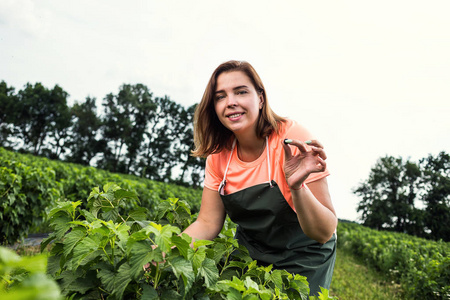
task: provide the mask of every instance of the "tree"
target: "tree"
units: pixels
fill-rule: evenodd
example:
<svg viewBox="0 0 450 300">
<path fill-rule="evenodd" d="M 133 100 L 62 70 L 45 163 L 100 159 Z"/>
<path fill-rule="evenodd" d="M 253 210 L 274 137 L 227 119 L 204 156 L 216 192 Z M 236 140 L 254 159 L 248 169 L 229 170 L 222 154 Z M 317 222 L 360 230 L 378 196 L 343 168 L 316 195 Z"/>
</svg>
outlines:
<svg viewBox="0 0 450 300">
<path fill-rule="evenodd" d="M 417 198 L 418 183 L 420 176 L 420 171 L 417 165 L 409 161 L 403 162 L 402 158 L 396 158 L 389 156 L 380 159 L 372 169 L 368 180 L 355 189 L 354 193 L 362 197 L 357 210 L 362 212 L 362 220 L 364 225 L 378 229 L 388 229 L 400 232 L 412 233 L 417 230 L 417 224 L 420 224 L 419 211 L 415 207 L 415 202 Z"/>
<path fill-rule="evenodd" d="M 69 132 L 72 125 L 72 116 L 69 108 L 67 104 L 68 93 L 58 86 L 56 86 L 50 91 L 50 103 L 52 103 L 52 118 L 50 124 L 48 135 L 48 141 L 46 144 L 46 150 L 49 157 L 55 159 L 59 159 L 61 154 L 66 152 L 66 144 L 69 139 Z"/>
<path fill-rule="evenodd" d="M 17 104 L 18 114 L 18 118 L 15 125 L 18 129 L 18 135 L 22 140 L 24 150 L 29 151 L 36 155 L 42 154 L 42 150 L 47 138 L 53 139 L 49 146 L 44 152 L 48 152 L 52 153 L 51 149 L 52 145 L 57 147 L 54 153 L 57 157 L 60 150 L 63 146 L 60 139 L 65 139 L 67 136 L 66 132 L 71 123 L 67 121 L 68 117 L 68 112 L 67 101 L 68 93 L 57 85 L 51 90 L 47 89 L 40 82 L 33 85 L 27 83 L 24 89 L 19 91 Z"/>
<path fill-rule="evenodd" d="M 358 207 L 358 211 L 362 212 L 362 219 L 364 225 L 377 229 L 387 229 L 429 238 L 449 241 L 450 237 L 450 155 L 444 152 L 435 157 L 431 155 L 421 160 L 417 164 L 408 160 L 405 162 L 401 159 L 388 156 L 379 159 L 369 174 L 369 178 L 355 189 L 354 193 L 361 197 Z M 420 209 L 415 206 L 421 202 L 425 205 L 425 209 Z"/>
<path fill-rule="evenodd" d="M 440 152 L 435 158 L 431 154 L 426 158 L 422 159 L 420 163 L 423 169 L 423 174 L 422 181 L 424 188 L 423 200 L 426 206 L 425 218 L 425 225 L 429 231 L 429 237 L 433 239 L 442 239 L 447 242 L 450 241 L 450 155 L 444 152 Z"/>
<path fill-rule="evenodd" d="M 83 103 L 75 103 L 70 109 L 73 120 L 73 125 L 71 129 L 71 136 L 68 145 L 70 152 L 67 158 L 68 161 L 85 165 L 90 165 L 91 161 L 96 155 L 97 153 L 101 152 L 103 143 L 97 139 L 101 125 L 101 121 L 97 115 L 96 98 L 87 97 Z"/>
<path fill-rule="evenodd" d="M 179 137 L 180 137 L 181 143 L 182 146 L 177 154 L 181 161 L 181 173 L 178 179 L 178 183 L 183 184 L 189 183 L 193 188 L 198 188 L 203 181 L 204 175 L 205 159 L 197 157 L 193 157 L 190 152 L 194 149 L 193 134 L 193 120 L 194 114 L 197 104 L 195 104 L 186 109 L 184 115 L 180 119 L 182 126 L 182 130 Z"/>
<path fill-rule="evenodd" d="M 11 141 L 10 139 L 14 134 L 14 121 L 18 120 L 17 97 L 14 93 L 15 90 L 14 87 L 8 86 L 5 81 L 1 81 L 0 84 L 0 146 L 5 147 L 14 147 L 17 141 Z"/>
<path fill-rule="evenodd" d="M 114 172 L 130 173 L 142 144 L 149 120 L 152 116 L 152 112 L 156 107 L 152 99 L 152 94 L 146 86 L 141 84 L 131 85 L 126 84 L 121 86 L 118 95 L 108 94 L 104 99 L 104 113 L 102 130 L 104 139 L 106 143 L 106 147 L 103 153 L 103 159 L 98 166 Z"/>
<path fill-rule="evenodd" d="M 152 113 L 145 135 L 145 140 L 140 157 L 139 166 L 139 172 L 141 176 L 151 179 L 156 180 L 169 182 L 173 180 L 172 175 L 174 167 L 180 164 L 180 158 L 177 154 L 182 145 L 180 137 L 185 124 L 181 120 L 185 119 L 185 112 L 183 107 L 170 99 L 166 95 L 164 98 L 156 97 L 155 102 L 156 108 Z"/>
</svg>

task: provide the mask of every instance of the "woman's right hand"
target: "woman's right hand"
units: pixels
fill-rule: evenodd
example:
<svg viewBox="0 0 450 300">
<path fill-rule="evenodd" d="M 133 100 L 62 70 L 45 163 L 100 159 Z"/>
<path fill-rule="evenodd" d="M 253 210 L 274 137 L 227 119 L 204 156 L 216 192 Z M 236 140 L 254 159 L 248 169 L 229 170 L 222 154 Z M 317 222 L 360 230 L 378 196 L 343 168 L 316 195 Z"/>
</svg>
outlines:
<svg viewBox="0 0 450 300">
<path fill-rule="evenodd" d="M 283 140 L 282 143 L 285 154 L 284 172 L 288 186 L 293 189 L 299 189 L 307 178 L 311 173 L 322 172 L 326 169 L 326 163 L 325 161 L 327 157 L 324 151 L 321 143 L 316 140 L 303 142 L 298 140 L 289 140 L 287 145 Z M 297 155 L 292 154 L 291 146 L 297 147 L 299 151 Z"/>
</svg>

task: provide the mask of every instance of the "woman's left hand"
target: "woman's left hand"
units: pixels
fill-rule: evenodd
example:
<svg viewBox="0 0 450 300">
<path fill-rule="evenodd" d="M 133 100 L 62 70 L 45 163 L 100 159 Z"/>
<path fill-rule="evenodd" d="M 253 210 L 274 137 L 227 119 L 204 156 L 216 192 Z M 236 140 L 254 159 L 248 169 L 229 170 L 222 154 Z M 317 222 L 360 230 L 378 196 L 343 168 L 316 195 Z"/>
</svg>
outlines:
<svg viewBox="0 0 450 300">
<path fill-rule="evenodd" d="M 299 189 L 308 176 L 312 173 L 323 172 L 326 168 L 326 156 L 322 144 L 315 140 L 304 142 L 297 140 L 293 140 L 288 144 L 282 143 L 285 153 L 285 157 L 284 170 L 287 183 L 290 188 L 295 189 Z M 292 153 L 290 146 L 293 146 L 299 148 L 299 153 L 295 157 Z"/>
</svg>

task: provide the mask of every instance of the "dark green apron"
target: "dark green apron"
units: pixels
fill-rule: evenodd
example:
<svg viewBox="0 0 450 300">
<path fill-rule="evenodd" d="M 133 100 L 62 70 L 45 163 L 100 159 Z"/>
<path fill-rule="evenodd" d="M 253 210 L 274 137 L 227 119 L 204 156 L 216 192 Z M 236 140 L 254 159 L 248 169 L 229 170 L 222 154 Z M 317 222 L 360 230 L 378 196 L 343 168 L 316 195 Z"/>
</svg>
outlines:
<svg viewBox="0 0 450 300">
<path fill-rule="evenodd" d="M 236 237 L 238 241 L 248 249 L 250 256 L 260 264 L 265 265 L 273 264 L 274 268 L 283 269 L 291 273 L 299 274 L 307 277 L 310 287 L 310 295 L 316 295 L 320 290 L 320 286 L 329 289 L 332 277 L 336 255 L 336 238 L 335 233 L 326 244 L 321 244 L 305 235 L 302 230 L 296 214 L 287 202 L 275 181 L 260 184 L 228 195 L 224 195 L 227 167 L 219 191 L 226 211 L 232 221 L 237 224 Z"/>
</svg>

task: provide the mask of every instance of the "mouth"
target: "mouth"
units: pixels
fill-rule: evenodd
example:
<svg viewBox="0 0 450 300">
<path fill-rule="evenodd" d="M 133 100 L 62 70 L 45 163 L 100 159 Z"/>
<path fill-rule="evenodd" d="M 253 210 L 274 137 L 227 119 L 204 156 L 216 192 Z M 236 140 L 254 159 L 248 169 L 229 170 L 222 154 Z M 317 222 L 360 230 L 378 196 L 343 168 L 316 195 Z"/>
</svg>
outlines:
<svg viewBox="0 0 450 300">
<path fill-rule="evenodd" d="M 231 119 L 236 118 L 237 118 L 243 115 L 245 113 L 235 113 L 231 114 L 228 114 L 226 117 Z"/>
</svg>

